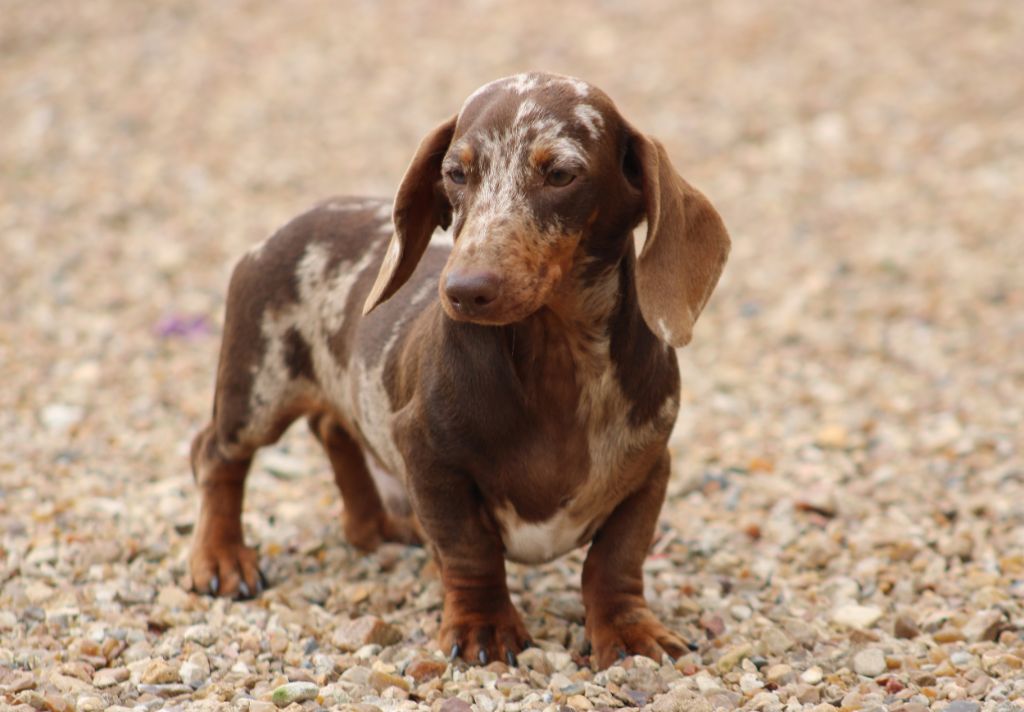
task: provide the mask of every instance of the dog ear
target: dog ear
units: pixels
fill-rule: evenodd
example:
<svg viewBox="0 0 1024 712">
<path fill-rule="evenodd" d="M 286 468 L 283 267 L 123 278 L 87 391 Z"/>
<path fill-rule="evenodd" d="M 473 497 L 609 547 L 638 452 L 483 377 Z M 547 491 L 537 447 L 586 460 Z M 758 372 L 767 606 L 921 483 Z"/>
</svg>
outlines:
<svg viewBox="0 0 1024 712">
<path fill-rule="evenodd" d="M 432 130 L 422 141 L 400 184 L 394 204 L 393 215 L 394 232 L 385 255 L 376 280 L 364 304 L 364 315 L 389 298 L 408 280 L 422 256 L 436 227 L 447 228 L 451 221 L 451 208 L 441 185 L 441 164 L 453 136 L 456 120 L 454 116 Z"/>
<path fill-rule="evenodd" d="M 643 196 L 647 225 L 647 238 L 637 262 L 636 275 L 639 306 L 649 328 L 667 343 L 676 348 L 684 346 L 691 340 L 694 325 L 718 281 L 730 249 L 730 239 L 722 220 L 707 198 L 676 173 L 661 142 L 630 129 L 624 166 L 628 178 L 639 181 Z"/>
</svg>

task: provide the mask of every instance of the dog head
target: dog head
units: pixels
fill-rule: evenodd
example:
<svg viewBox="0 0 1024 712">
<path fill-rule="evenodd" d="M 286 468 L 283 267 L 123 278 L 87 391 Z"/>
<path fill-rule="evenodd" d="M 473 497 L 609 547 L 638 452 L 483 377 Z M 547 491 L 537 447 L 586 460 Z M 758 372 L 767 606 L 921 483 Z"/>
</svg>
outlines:
<svg viewBox="0 0 1024 712">
<path fill-rule="evenodd" d="M 534 72 L 488 83 L 468 98 L 460 112 L 426 135 L 403 179 L 394 206 L 394 235 L 364 309 L 367 313 L 390 296 L 410 277 L 436 227 L 453 225 L 454 246 L 438 285 L 443 308 L 451 318 L 498 326 L 522 320 L 545 305 L 577 262 L 591 255 L 625 250 L 624 239 L 645 218 L 649 232 L 636 266 L 637 295 L 643 317 L 652 331 L 674 347 L 688 344 L 696 320 L 716 284 L 728 254 L 729 238 L 720 218 L 706 198 L 677 175 L 660 143 L 631 127 L 604 93 L 579 79 Z"/>
</svg>

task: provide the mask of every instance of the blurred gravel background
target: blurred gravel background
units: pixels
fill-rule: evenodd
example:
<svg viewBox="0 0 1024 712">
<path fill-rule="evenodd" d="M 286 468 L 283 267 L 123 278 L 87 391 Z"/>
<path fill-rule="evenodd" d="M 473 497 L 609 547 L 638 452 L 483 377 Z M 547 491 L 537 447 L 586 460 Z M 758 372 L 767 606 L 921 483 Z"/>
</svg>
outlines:
<svg viewBox="0 0 1024 712">
<path fill-rule="evenodd" d="M 1024 706 L 1024 3 L 1006 1 L 714 2 L 260 2 L 2 0 L 0 24 L 0 707 L 26 710 L 331 708 L 468 710 L 642 707 L 673 709 L 1014 710 Z M 208 415 L 227 275 L 235 257 L 308 205 L 334 193 L 391 194 L 421 136 L 485 81 L 529 68 L 580 75 L 605 89 L 634 123 L 664 140 L 680 171 L 714 200 L 735 238 L 731 261 L 683 361 L 683 411 L 674 440 L 676 475 L 647 571 L 651 605 L 699 648 L 677 663 L 636 658 L 596 675 L 581 656 L 580 554 L 543 567 L 511 567 L 510 585 L 541 649 L 524 656 L 520 669 L 446 667 L 433 646 L 441 595 L 436 573 L 421 550 L 393 546 L 359 557 L 341 539 L 338 499 L 325 461 L 299 427 L 260 460 L 250 480 L 246 527 L 262 548 L 274 588 L 256 603 L 213 602 L 186 594 L 184 561 L 196 502 L 186 462 L 187 442 Z"/>
</svg>

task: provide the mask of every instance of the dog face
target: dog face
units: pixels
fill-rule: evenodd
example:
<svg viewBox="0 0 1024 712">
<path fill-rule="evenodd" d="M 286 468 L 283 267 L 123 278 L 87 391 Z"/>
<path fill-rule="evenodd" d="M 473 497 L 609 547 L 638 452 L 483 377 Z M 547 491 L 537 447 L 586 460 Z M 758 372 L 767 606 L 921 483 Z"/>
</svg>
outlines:
<svg viewBox="0 0 1024 712">
<path fill-rule="evenodd" d="M 395 235 L 366 305 L 367 312 L 390 295 L 410 276 L 435 227 L 453 222 L 455 244 L 439 283 L 441 303 L 450 318 L 497 326 L 519 321 L 544 306 L 576 263 L 597 252 L 625 250 L 625 237 L 646 216 L 649 236 L 637 265 L 637 288 L 642 314 L 652 330 L 675 347 L 689 341 L 692 325 L 715 285 L 728 251 L 729 240 L 719 217 L 705 198 L 676 175 L 661 145 L 630 127 L 604 93 L 581 80 L 550 74 L 526 74 L 493 81 L 470 96 L 458 114 L 436 128 L 424 139 L 399 189 L 394 210 Z"/>
<path fill-rule="evenodd" d="M 629 186 L 615 164 L 615 142 L 607 140 L 606 131 L 616 131 L 620 122 L 611 103 L 601 92 L 576 79 L 528 75 L 493 81 L 471 96 L 458 116 L 452 140 L 441 166 L 443 192 L 451 207 L 455 245 L 440 282 L 441 304 L 450 317 L 489 324 L 505 324 L 521 320 L 548 302 L 554 288 L 572 268 L 575 259 L 597 221 L 608 193 L 628 194 Z M 609 177 L 619 179 L 609 192 Z M 634 204 L 638 205 L 639 191 L 634 189 Z"/>
</svg>

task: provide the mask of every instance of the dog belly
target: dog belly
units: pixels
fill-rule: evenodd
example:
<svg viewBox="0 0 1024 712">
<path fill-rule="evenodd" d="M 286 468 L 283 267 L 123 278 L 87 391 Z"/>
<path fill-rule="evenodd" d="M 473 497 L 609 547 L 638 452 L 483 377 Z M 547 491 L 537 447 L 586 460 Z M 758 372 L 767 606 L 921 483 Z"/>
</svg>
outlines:
<svg viewBox="0 0 1024 712">
<path fill-rule="evenodd" d="M 412 513 L 411 505 L 403 481 L 397 475 L 386 468 L 367 452 L 367 466 L 379 494 L 387 510 L 392 513 L 406 517 Z"/>
</svg>

